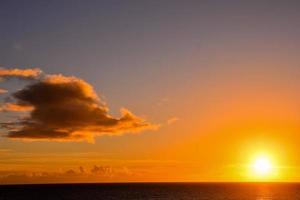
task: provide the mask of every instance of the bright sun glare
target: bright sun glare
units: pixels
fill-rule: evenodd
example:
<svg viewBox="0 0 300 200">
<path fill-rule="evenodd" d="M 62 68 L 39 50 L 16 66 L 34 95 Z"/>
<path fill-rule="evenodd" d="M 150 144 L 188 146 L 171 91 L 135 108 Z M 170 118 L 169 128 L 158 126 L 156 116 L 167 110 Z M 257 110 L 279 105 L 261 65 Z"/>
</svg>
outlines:
<svg viewBox="0 0 300 200">
<path fill-rule="evenodd" d="M 261 178 L 266 179 L 264 178 L 269 178 L 274 175 L 274 165 L 271 160 L 270 157 L 266 156 L 257 156 L 252 162 L 251 166 L 252 176 L 257 178 Z"/>
<path fill-rule="evenodd" d="M 265 175 L 271 171 L 272 169 L 272 165 L 269 159 L 265 158 L 259 158 L 254 162 L 253 167 L 254 169 L 258 174 Z"/>
</svg>

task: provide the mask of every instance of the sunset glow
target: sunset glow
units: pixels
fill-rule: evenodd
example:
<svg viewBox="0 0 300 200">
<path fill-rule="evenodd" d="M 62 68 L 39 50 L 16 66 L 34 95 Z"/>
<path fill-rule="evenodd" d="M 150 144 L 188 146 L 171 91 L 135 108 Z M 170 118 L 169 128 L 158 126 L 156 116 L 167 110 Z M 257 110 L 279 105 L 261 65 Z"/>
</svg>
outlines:
<svg viewBox="0 0 300 200">
<path fill-rule="evenodd" d="M 132 182 L 300 182 L 300 24 L 300 1 L 200 1 L 166 0 L 162 1 L 98 0 L 53 0 L 43 1 L 33 0 L 23 1 L 3 0 L 0 4 L 0 28 L 0 184 L 31 183 Z"/>
<path fill-rule="evenodd" d="M 258 158 L 253 165 L 253 168 L 256 173 L 262 175 L 260 176 L 265 176 L 271 172 L 272 170 L 272 165 L 268 159 L 266 158 Z"/>
<path fill-rule="evenodd" d="M 269 176 L 272 173 L 273 169 L 273 165 L 269 158 L 265 157 L 258 157 L 254 162 L 252 166 L 254 175 L 256 176 L 265 177 Z"/>
<path fill-rule="evenodd" d="M 267 154 L 258 154 L 254 156 L 250 164 L 249 165 L 249 176 L 250 180 L 257 181 L 271 181 L 275 179 L 280 178 L 278 168 L 279 170 L 279 165 L 278 167 L 275 163 L 274 157 Z"/>
</svg>

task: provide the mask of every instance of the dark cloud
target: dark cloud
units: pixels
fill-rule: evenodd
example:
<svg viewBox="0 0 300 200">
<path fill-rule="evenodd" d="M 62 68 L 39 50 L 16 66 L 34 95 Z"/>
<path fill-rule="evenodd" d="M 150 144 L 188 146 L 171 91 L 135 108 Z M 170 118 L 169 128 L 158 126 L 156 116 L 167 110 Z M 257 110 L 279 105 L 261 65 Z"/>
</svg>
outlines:
<svg viewBox="0 0 300 200">
<path fill-rule="evenodd" d="M 114 173 L 114 169 L 112 167 L 106 166 L 96 166 L 96 165 L 91 169 L 91 173 L 94 174 L 100 174 L 104 176 L 112 176 Z"/>
<path fill-rule="evenodd" d="M 11 111 L 30 111 L 28 116 L 11 123 L 2 123 L 2 127 L 8 131 L 8 137 L 13 138 L 36 140 L 43 140 L 72 141 L 85 140 L 93 142 L 95 136 L 102 135 L 120 135 L 126 132 L 138 132 L 147 129 L 155 129 L 159 126 L 147 122 L 143 119 L 133 114 L 129 111 L 125 109 L 121 109 L 121 118 L 114 118 L 108 114 L 108 108 L 104 102 L 102 102 L 94 91 L 91 85 L 84 81 L 75 77 L 68 77 L 61 75 L 47 75 L 39 80 L 14 93 L 15 103 L 10 104 Z"/>
</svg>

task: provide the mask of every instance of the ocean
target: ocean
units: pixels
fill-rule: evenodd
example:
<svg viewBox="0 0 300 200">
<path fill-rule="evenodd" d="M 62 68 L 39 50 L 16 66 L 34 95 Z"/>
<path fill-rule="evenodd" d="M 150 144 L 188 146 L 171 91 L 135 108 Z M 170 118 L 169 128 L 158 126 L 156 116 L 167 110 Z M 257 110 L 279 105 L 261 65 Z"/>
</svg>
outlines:
<svg viewBox="0 0 300 200">
<path fill-rule="evenodd" d="M 292 183 L 117 183 L 112 183 L 106 184 L 52 184 L 30 185 L 4 185 L 0 186 L 0 199 L 3 200 L 300 200 L 300 184 Z"/>
</svg>

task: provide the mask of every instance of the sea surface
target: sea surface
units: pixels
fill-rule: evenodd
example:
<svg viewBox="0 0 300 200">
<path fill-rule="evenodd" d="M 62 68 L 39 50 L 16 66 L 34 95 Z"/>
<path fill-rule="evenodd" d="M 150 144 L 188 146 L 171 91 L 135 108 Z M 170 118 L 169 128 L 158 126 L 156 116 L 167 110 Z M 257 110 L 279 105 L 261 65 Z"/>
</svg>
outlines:
<svg viewBox="0 0 300 200">
<path fill-rule="evenodd" d="M 4 185 L 0 186 L 0 199 L 3 200 L 83 200 L 165 200 L 300 200 L 300 184 L 292 183 L 125 183 L 121 184 L 54 184 L 32 185 Z"/>
</svg>

